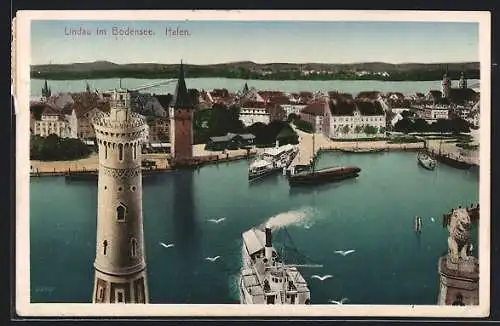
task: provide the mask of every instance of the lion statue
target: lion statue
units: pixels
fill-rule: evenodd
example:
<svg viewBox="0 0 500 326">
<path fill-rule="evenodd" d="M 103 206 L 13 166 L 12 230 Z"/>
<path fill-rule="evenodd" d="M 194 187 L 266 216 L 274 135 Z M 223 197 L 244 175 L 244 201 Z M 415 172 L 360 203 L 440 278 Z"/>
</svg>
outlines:
<svg viewBox="0 0 500 326">
<path fill-rule="evenodd" d="M 460 208 L 453 211 L 451 216 L 449 225 L 448 250 L 448 258 L 454 263 L 458 263 L 459 260 L 469 260 L 469 251 L 471 243 L 471 229 L 472 225 L 470 216 L 465 208 Z"/>
</svg>

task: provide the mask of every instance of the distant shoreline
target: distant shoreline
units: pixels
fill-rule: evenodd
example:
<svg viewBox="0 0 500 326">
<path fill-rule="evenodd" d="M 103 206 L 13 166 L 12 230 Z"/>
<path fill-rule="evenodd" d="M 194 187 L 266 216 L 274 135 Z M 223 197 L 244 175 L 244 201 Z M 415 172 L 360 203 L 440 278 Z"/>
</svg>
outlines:
<svg viewBox="0 0 500 326">
<path fill-rule="evenodd" d="M 394 64 L 379 62 L 374 62 L 346 64 L 308 63 L 303 64 L 279 63 L 258 64 L 249 61 L 222 64 L 202 65 L 184 65 L 185 73 L 188 78 L 218 78 L 286 81 L 291 80 L 365 80 L 388 81 L 430 81 L 442 79 L 443 73 L 447 72 L 450 79 L 458 79 L 463 71 L 468 79 L 479 79 L 480 68 L 478 62 L 450 63 L 418 63 Z M 31 78 L 38 79 L 67 80 L 122 78 L 153 79 L 177 78 L 179 65 L 171 64 L 138 63 L 130 64 L 118 64 L 106 61 L 83 63 L 31 65 Z"/>
</svg>

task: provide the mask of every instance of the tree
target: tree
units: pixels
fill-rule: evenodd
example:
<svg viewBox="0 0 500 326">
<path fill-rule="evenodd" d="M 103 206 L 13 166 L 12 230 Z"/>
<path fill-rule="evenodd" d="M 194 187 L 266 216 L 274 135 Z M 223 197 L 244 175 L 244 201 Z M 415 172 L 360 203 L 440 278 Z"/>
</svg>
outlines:
<svg viewBox="0 0 500 326">
<path fill-rule="evenodd" d="M 363 128 L 364 127 L 360 125 L 356 125 L 355 129 L 355 133 L 359 133 L 358 134 L 362 132 Z"/>
<path fill-rule="evenodd" d="M 400 119 L 402 120 L 397 121 L 394 127 L 394 130 L 398 132 L 408 133 L 413 131 L 413 123 L 410 119 L 406 118 Z"/>
<path fill-rule="evenodd" d="M 378 130 L 378 128 L 370 125 L 366 125 L 363 130 L 365 134 L 370 135 L 376 134 Z"/>
<path fill-rule="evenodd" d="M 313 127 L 309 122 L 302 120 L 296 120 L 294 123 L 297 128 L 305 132 L 309 133 L 313 133 Z"/>
<path fill-rule="evenodd" d="M 299 119 L 299 116 L 298 115 L 294 113 L 290 113 L 287 118 L 287 122 L 293 122 Z"/>
<path fill-rule="evenodd" d="M 415 119 L 415 120 L 413 124 L 413 130 L 417 132 L 425 132 L 429 130 L 429 124 L 423 119 Z"/>
<path fill-rule="evenodd" d="M 46 137 L 32 136 L 30 144 L 30 159 L 46 161 L 72 160 L 82 158 L 88 156 L 91 151 L 81 140 L 69 138 L 59 138 L 56 134 L 52 134 Z"/>
</svg>

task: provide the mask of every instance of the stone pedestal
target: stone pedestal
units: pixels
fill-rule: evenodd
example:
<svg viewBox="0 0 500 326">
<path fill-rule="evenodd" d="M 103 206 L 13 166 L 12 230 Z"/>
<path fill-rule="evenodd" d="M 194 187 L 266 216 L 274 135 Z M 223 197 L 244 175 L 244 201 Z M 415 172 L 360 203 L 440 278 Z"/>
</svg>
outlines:
<svg viewBox="0 0 500 326">
<path fill-rule="evenodd" d="M 468 260 L 461 259 L 456 262 L 452 262 L 447 256 L 443 256 L 439 260 L 438 270 L 440 275 L 440 280 L 438 301 L 438 305 L 479 305 L 479 264 L 477 258 L 470 256 Z"/>
</svg>

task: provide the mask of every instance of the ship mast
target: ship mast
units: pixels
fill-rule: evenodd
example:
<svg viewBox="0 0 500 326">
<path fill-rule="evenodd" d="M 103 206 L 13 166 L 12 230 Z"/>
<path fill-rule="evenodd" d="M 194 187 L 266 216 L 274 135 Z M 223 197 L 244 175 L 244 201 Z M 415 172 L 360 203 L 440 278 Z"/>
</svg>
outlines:
<svg viewBox="0 0 500 326">
<path fill-rule="evenodd" d="M 312 143 L 313 141 L 312 156 L 311 160 L 312 166 L 312 170 L 314 173 L 315 169 L 315 165 L 314 161 L 315 153 L 315 134 L 313 131 Z"/>
</svg>

